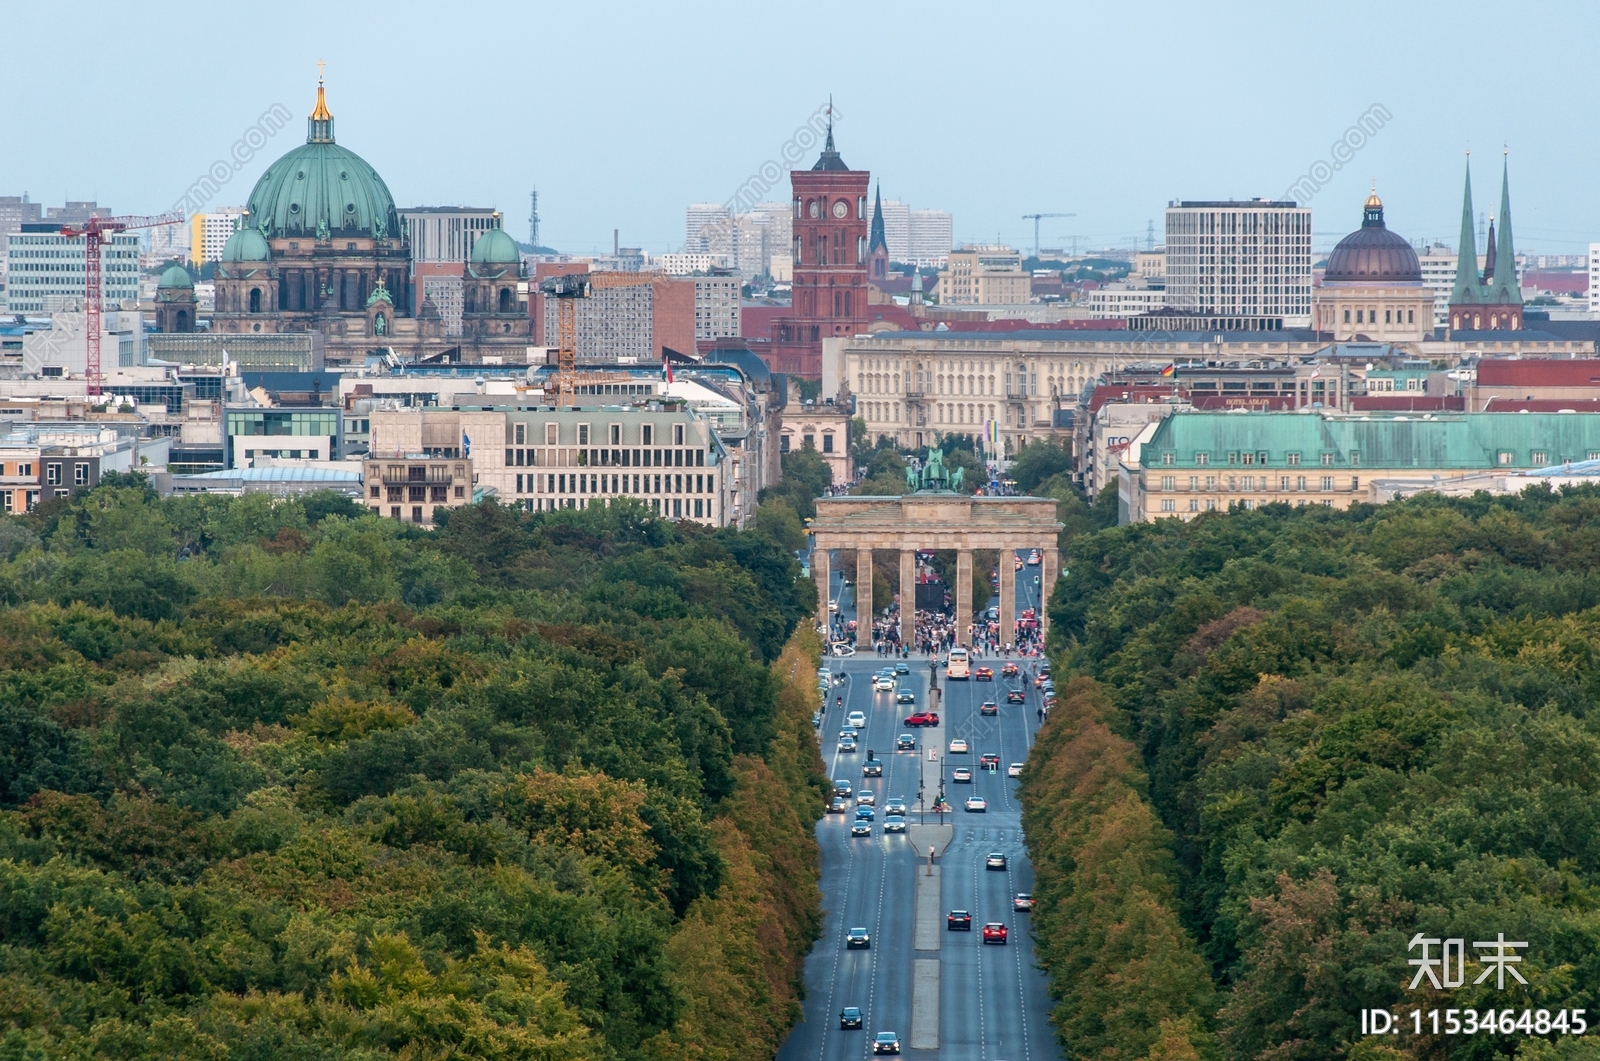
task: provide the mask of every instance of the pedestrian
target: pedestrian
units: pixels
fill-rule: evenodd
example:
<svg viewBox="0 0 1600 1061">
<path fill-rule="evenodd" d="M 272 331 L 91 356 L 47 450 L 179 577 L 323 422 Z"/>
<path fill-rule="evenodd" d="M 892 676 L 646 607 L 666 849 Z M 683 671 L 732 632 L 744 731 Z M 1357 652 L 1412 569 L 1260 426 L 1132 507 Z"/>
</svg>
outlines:
<svg viewBox="0 0 1600 1061">
<path fill-rule="evenodd" d="M 1044 717 L 1044 711 L 1042 705 L 1037 709 L 1038 720 L 1042 724 Z"/>
</svg>

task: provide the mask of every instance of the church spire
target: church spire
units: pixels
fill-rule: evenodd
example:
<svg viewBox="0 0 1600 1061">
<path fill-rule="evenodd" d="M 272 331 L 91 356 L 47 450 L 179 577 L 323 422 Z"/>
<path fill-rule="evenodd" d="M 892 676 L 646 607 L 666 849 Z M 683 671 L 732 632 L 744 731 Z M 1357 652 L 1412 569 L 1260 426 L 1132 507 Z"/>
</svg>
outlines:
<svg viewBox="0 0 1600 1061">
<path fill-rule="evenodd" d="M 308 120 L 308 133 L 307 142 L 333 142 L 333 117 L 326 104 L 323 75 L 322 71 L 325 64 L 318 60 L 319 74 L 316 105 Z"/>
<path fill-rule="evenodd" d="M 831 95 L 827 111 L 828 119 L 826 139 L 823 151 L 816 163 L 812 167 L 812 171 L 848 171 L 849 167 L 845 164 L 836 148 L 833 135 L 833 109 L 832 111 Z"/>
<path fill-rule="evenodd" d="M 881 184 L 875 189 L 873 218 L 871 224 L 868 252 L 869 256 L 881 246 L 887 254 L 887 246 L 885 228 L 881 202 Z"/>
<path fill-rule="evenodd" d="M 1502 192 L 1500 206 L 1497 254 L 1489 280 L 1491 302 L 1502 305 L 1521 305 L 1522 298 L 1516 274 L 1516 265 L 1509 200 L 1508 158 L 1503 164 Z"/>
<path fill-rule="evenodd" d="M 1486 247 L 1481 282 L 1484 286 L 1488 286 L 1494 274 L 1496 258 L 1496 242 L 1495 219 L 1492 214 L 1489 219 L 1486 241 Z"/>
<path fill-rule="evenodd" d="M 1455 280 L 1449 302 L 1450 306 L 1476 304 L 1481 301 L 1480 281 L 1478 276 L 1470 176 L 1470 152 L 1464 187 L 1463 208 L 1460 235 L 1457 247 L 1457 266 Z"/>
</svg>

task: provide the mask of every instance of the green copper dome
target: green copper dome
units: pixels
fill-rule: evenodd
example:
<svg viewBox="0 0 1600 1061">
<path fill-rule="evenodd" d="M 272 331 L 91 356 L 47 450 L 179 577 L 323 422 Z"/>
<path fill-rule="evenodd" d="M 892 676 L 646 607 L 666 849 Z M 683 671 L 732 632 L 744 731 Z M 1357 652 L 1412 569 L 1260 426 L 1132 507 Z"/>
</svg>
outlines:
<svg viewBox="0 0 1600 1061">
<path fill-rule="evenodd" d="M 399 221 L 390 191 L 375 170 L 356 154 L 334 143 L 332 115 L 326 109 L 322 87 L 319 83 L 317 108 L 312 114 L 307 142 L 281 157 L 260 177 L 247 202 L 251 224 L 269 238 L 329 239 L 358 236 L 382 239 L 400 239 Z"/>
<path fill-rule="evenodd" d="M 174 264 L 165 270 L 161 275 L 158 282 L 158 289 L 193 289 L 193 283 L 187 271 L 181 266 Z"/>
<path fill-rule="evenodd" d="M 486 231 L 475 241 L 470 257 L 473 264 L 520 264 L 520 253 L 515 242 L 503 229 L 493 228 Z"/>
<path fill-rule="evenodd" d="M 247 226 L 235 231 L 226 242 L 221 255 L 221 260 L 228 263 L 263 262 L 270 260 L 270 249 L 265 238 L 257 228 Z"/>
</svg>

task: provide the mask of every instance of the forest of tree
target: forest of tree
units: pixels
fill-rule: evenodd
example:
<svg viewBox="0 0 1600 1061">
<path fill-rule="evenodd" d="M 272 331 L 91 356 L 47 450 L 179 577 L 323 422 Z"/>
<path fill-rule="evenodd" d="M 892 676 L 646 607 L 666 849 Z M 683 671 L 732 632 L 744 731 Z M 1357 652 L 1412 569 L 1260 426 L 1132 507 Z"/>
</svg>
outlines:
<svg viewBox="0 0 1600 1061">
<path fill-rule="evenodd" d="M 1341 511 L 1280 507 L 1107 529 L 1073 539 L 1051 607 L 1060 696 L 1023 777 L 1024 826 L 1038 875 L 1035 929 L 1052 983 L 1057 1031 L 1072 1056 L 1120 1059 L 1549 1058 L 1600 1058 L 1598 1040 L 1491 1035 L 1359 1040 L 1363 1007 L 1587 1009 L 1593 1025 L 1600 997 L 1600 490 L 1530 491 L 1516 498 L 1428 498 Z M 1420 931 L 1429 937 L 1529 941 L 1522 966 L 1530 985 L 1477 983 L 1477 952 L 1469 949 L 1464 987 L 1410 991 L 1409 940 Z"/>
<path fill-rule="evenodd" d="M 815 706 L 814 591 L 783 542 L 765 534 L 664 523 L 635 505 L 533 515 L 487 504 L 456 510 L 436 532 L 373 517 L 339 496 L 157 499 L 137 476 L 0 521 L 0 1058 L 234 1059 L 503 1058 L 711 1061 L 773 1054 L 799 1012 L 801 963 L 819 928 L 818 852 L 811 834 L 827 786 L 810 719 Z"/>
</svg>

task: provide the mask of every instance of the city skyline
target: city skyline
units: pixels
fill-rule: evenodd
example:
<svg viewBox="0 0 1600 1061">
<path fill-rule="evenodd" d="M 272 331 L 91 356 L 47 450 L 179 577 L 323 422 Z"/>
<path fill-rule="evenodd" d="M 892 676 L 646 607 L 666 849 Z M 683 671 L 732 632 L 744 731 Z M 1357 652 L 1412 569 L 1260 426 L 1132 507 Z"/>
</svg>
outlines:
<svg viewBox="0 0 1600 1061">
<path fill-rule="evenodd" d="M 1310 198 L 1319 251 L 1356 226 L 1370 181 L 1376 178 L 1394 230 L 1413 240 L 1455 241 L 1463 151 L 1490 165 L 1509 146 L 1521 244 L 1529 253 L 1581 254 L 1600 233 L 1600 208 L 1581 181 L 1600 150 L 1536 93 L 1482 90 L 1469 109 L 1449 104 L 1446 68 L 1503 69 L 1497 55 L 1540 48 L 1546 68 L 1576 67 L 1599 14 L 1574 4 L 1536 25 L 1503 25 L 1488 49 L 1477 30 L 1493 8 L 1422 6 L 1387 13 L 1393 33 L 1352 32 L 1348 9 L 1275 13 L 1283 48 L 1252 32 L 1241 46 L 1236 29 L 1273 9 L 1241 3 L 1196 24 L 1151 18 L 1129 42 L 1124 22 L 1098 9 L 1036 11 L 1022 40 L 952 6 L 908 25 L 870 10 L 857 15 L 852 37 L 870 44 L 875 63 L 821 61 L 805 78 L 770 79 L 772 48 L 814 51 L 832 32 L 737 7 L 710 5 L 693 16 L 653 8 L 602 26 L 559 23 L 524 12 L 497 17 L 491 40 L 531 39 L 540 79 L 486 108 L 472 80 L 430 70 L 449 49 L 483 52 L 481 27 L 470 19 L 421 34 L 378 38 L 357 29 L 358 16 L 315 8 L 326 30 L 314 44 L 291 32 L 294 18 L 260 29 L 243 13 L 189 4 L 173 20 L 135 20 L 104 4 L 99 19 L 129 46 L 97 56 L 100 83 L 117 83 L 127 104 L 106 108 L 100 95 L 60 77 L 59 55 L 45 48 L 14 53 L 11 102 L 0 121 L 8 141 L 29 146 L 0 157 L 0 191 L 50 203 L 91 198 L 127 214 L 166 210 L 266 113 L 290 114 L 205 206 L 238 205 L 267 164 L 301 139 L 321 59 L 341 140 L 392 181 L 396 201 L 409 205 L 492 204 L 521 239 L 528 188 L 538 185 L 545 243 L 571 253 L 607 252 L 613 239 L 657 253 L 680 249 L 685 204 L 729 201 L 833 97 L 840 151 L 852 167 L 869 170 L 886 197 L 953 213 L 956 241 L 1032 246 L 1031 211 L 1076 212 L 1076 219 L 1045 222 L 1043 246 L 1133 246 L 1171 200 L 1276 197 L 1333 157 L 1329 148 L 1377 107 L 1389 116 Z M 150 54 L 249 39 L 229 57 L 231 76 L 195 80 L 177 120 L 167 110 L 173 75 Z M 903 81 L 878 75 L 901 66 L 926 72 L 931 87 L 979 68 L 1015 85 L 1015 98 L 944 93 L 937 109 L 910 110 Z M 731 84 L 747 86 L 709 109 L 684 36 L 695 33 Z M 41 9 L 14 13 L 20 39 L 55 37 L 55 15 Z M 593 106 L 542 106 L 541 82 L 593 97 Z M 395 20 L 421 19 L 424 8 L 398 4 Z M 1195 56 L 1233 56 L 1214 69 L 1195 67 Z M 425 71 L 397 94 L 396 70 Z M 786 198 L 786 175 L 766 197 Z M 1198 92 L 1188 78 L 1200 68 L 1206 77 Z"/>
</svg>

